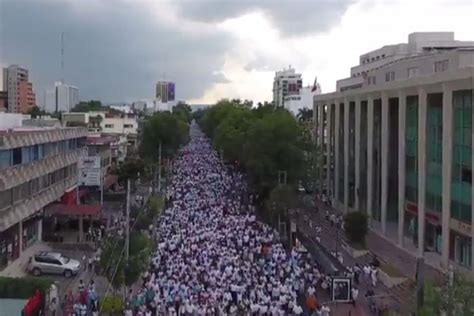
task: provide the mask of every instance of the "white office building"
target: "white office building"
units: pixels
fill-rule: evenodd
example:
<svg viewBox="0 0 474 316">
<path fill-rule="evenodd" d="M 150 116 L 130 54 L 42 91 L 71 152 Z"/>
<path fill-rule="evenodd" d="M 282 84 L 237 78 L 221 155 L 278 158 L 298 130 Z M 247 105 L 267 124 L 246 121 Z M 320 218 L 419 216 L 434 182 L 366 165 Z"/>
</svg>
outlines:
<svg viewBox="0 0 474 316">
<path fill-rule="evenodd" d="M 294 94 L 285 96 L 284 101 L 284 107 L 289 110 L 295 117 L 298 113 L 299 109 L 306 108 L 311 109 L 313 106 L 313 97 L 321 93 L 321 89 L 319 84 L 315 82 L 315 85 L 301 88 L 298 94 Z"/>
<path fill-rule="evenodd" d="M 57 112 L 69 112 L 73 108 L 79 103 L 79 92 L 77 87 L 59 82 L 55 82 L 54 88 L 45 92 L 45 111 L 52 113 Z"/>
<path fill-rule="evenodd" d="M 426 55 L 436 51 L 448 50 L 456 48 L 463 48 L 474 47 L 474 41 L 459 41 L 454 39 L 454 32 L 418 32 L 409 34 L 408 43 L 404 43 L 384 46 L 383 47 L 361 55 L 359 65 L 352 67 L 350 71 L 350 77 L 336 81 L 336 90 L 341 92 L 347 90 L 361 88 L 366 81 L 370 84 L 374 84 L 373 78 L 369 78 L 369 72 L 398 61 L 409 58 Z M 413 68 L 407 71 L 407 77 L 417 76 L 419 69 Z"/>
<path fill-rule="evenodd" d="M 302 75 L 296 73 L 294 69 L 290 67 L 281 71 L 276 71 L 273 84 L 273 101 L 276 107 L 283 107 L 285 102 L 285 97 L 293 95 L 298 95 L 302 86 Z"/>
<path fill-rule="evenodd" d="M 460 270 L 474 271 L 474 192 L 472 183 L 474 127 L 474 42 L 456 42 L 452 33 L 414 33 L 409 36 L 409 44 L 390 45 L 361 56 L 361 65 L 352 69 L 353 77 L 338 82 L 338 91 L 314 96 L 314 106 L 316 141 L 328 158 L 321 161 L 320 186 L 328 196 L 334 206 L 346 212 L 357 210 L 367 212 L 372 228 L 408 251 L 426 259 L 432 265 L 445 269 L 453 262 Z"/>
</svg>

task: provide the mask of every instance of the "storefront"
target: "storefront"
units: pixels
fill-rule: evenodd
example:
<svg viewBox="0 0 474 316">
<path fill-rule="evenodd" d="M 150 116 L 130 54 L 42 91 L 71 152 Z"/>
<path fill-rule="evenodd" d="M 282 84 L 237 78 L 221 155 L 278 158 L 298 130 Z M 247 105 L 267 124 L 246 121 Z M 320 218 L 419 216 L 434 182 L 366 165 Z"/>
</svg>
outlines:
<svg viewBox="0 0 474 316">
<path fill-rule="evenodd" d="M 473 238 L 469 237 L 471 230 L 471 226 L 467 224 L 457 220 L 451 218 L 450 223 L 450 259 L 456 263 L 469 269 L 471 269 L 472 265 L 472 239 Z"/>
<path fill-rule="evenodd" d="M 424 245 L 427 251 L 431 251 L 441 253 L 442 249 L 442 230 L 440 218 L 440 214 L 426 210 L 425 217 L 425 239 Z M 407 201 L 405 208 L 405 225 L 404 230 L 405 236 L 413 240 L 416 246 L 418 242 L 418 208 L 416 204 Z"/>
<path fill-rule="evenodd" d="M 18 258 L 19 254 L 19 225 L 17 224 L 0 233 L 0 269 L 4 269 L 10 262 Z"/>
</svg>

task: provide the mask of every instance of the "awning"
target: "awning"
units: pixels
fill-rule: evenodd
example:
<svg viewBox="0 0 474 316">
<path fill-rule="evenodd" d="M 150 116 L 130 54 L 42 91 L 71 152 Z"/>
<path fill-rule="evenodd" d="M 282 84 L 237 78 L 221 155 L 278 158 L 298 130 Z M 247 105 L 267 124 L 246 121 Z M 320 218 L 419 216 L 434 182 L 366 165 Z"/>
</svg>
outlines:
<svg viewBox="0 0 474 316">
<path fill-rule="evenodd" d="M 105 190 L 110 188 L 110 187 L 118 182 L 118 175 L 110 174 L 106 176 L 104 180 L 104 188 Z"/>
<path fill-rule="evenodd" d="M 100 204 L 90 204 L 72 205 L 68 205 L 57 203 L 47 206 L 45 209 L 46 214 L 50 215 L 69 216 L 87 216 L 98 217 L 102 208 Z"/>
</svg>

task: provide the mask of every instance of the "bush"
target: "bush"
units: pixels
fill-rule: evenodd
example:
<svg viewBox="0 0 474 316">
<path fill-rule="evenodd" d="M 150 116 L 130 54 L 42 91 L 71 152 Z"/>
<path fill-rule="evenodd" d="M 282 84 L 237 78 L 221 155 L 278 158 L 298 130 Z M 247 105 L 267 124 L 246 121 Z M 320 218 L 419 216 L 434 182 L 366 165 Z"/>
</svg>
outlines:
<svg viewBox="0 0 474 316">
<path fill-rule="evenodd" d="M 111 315 L 122 315 L 124 307 L 124 303 L 121 297 L 117 296 L 107 296 L 102 300 L 101 305 L 101 311 L 104 313 L 108 313 Z"/>
<path fill-rule="evenodd" d="M 27 299 L 32 296 L 38 288 L 42 293 L 46 293 L 49 289 L 53 282 L 49 279 L 28 277 L 24 278 L 18 278 L 0 277 L 0 298 L 8 298 Z"/>
<path fill-rule="evenodd" d="M 368 232 L 368 223 L 367 214 L 360 212 L 352 212 L 345 215 L 344 220 L 344 225 L 345 233 L 347 237 L 351 242 L 363 244 L 365 243 L 365 237 Z"/>
</svg>

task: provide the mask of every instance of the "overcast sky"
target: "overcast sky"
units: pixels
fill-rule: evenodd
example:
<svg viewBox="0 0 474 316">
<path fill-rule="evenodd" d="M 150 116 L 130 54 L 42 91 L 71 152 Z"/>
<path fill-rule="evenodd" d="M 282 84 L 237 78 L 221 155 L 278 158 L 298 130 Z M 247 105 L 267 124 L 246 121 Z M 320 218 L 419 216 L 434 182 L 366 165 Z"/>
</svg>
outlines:
<svg viewBox="0 0 474 316">
<path fill-rule="evenodd" d="M 28 68 L 37 94 L 38 103 L 43 104 L 44 90 L 52 86 L 53 82 L 62 78 L 68 83 L 79 86 L 81 100 L 99 99 L 105 102 L 129 101 L 154 97 L 155 81 L 164 79 L 176 82 L 177 98 L 196 103 L 211 103 L 223 97 L 252 99 L 256 101 L 270 100 L 274 72 L 290 65 L 303 74 L 304 84 L 310 84 L 316 75 L 324 93 L 335 90 L 335 80 L 349 76 L 349 68 L 357 64 L 359 55 L 387 44 L 407 42 L 408 33 L 416 31 L 454 31 L 458 40 L 474 40 L 474 1 L 468 0 L 248 0 L 0 0 L 0 65 L 19 64 Z M 61 32 L 65 33 L 64 72 L 60 66 Z"/>
</svg>

